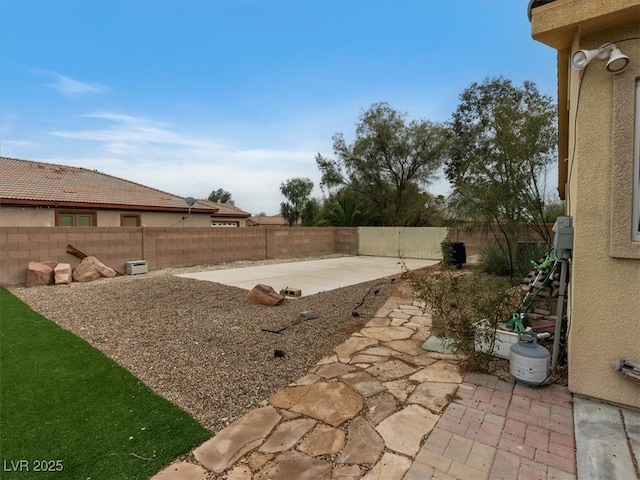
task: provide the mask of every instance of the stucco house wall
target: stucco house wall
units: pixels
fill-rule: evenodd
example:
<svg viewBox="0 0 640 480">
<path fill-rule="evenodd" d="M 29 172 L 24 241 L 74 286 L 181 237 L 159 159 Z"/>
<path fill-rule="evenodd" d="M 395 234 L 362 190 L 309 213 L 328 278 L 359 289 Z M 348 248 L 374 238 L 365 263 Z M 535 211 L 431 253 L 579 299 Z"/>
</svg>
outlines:
<svg viewBox="0 0 640 480">
<path fill-rule="evenodd" d="M 130 181 L 89 169 L 4 157 L 0 157 L 0 226 L 33 227 L 55 227 L 60 219 L 60 214 L 84 214 L 83 222 L 90 215 L 92 226 L 113 227 L 130 226 L 131 219 L 123 220 L 123 216 L 137 216 L 136 226 L 149 227 L 244 227 L 250 214 L 230 203 L 218 203 L 200 199 L 188 204 L 184 198 Z M 80 217 L 66 215 L 62 223 L 75 223 Z"/>
<path fill-rule="evenodd" d="M 619 193 L 632 191 L 634 136 L 635 119 L 636 83 L 640 77 L 640 2 L 636 0 L 608 2 L 561 0 L 535 10 L 532 16 L 533 37 L 558 49 L 559 98 L 568 102 L 559 102 L 560 131 L 566 131 L 566 138 L 560 140 L 560 145 L 566 144 L 566 152 L 561 148 L 559 161 L 567 180 L 565 195 L 568 215 L 572 216 L 575 235 L 571 263 L 568 316 L 569 320 L 568 344 L 569 388 L 573 393 L 640 408 L 640 385 L 613 371 L 612 362 L 620 358 L 640 364 L 640 242 L 632 242 L 629 214 L 632 208 L 633 196 Z M 630 66 L 621 74 L 611 75 L 605 71 L 605 61 L 594 59 L 583 71 L 573 70 L 568 61 L 578 49 L 593 49 L 612 41 L 630 58 Z"/>
<path fill-rule="evenodd" d="M 619 125 L 612 123 L 615 106 L 613 99 L 615 79 L 606 72 L 603 65 L 594 64 L 580 79 L 580 72 L 572 72 L 571 80 L 572 118 L 576 115 L 577 106 L 575 153 L 572 176 L 569 180 L 569 214 L 574 218 L 575 238 L 572 266 L 573 274 L 570 290 L 571 306 L 570 310 L 571 328 L 569 339 L 569 387 L 573 392 L 640 408 L 640 386 L 612 370 L 612 363 L 617 357 L 640 363 L 640 258 L 615 258 L 611 256 L 611 225 L 616 223 L 621 216 L 623 208 L 632 209 L 632 196 L 622 208 L 612 208 L 612 183 L 633 179 L 633 170 L 615 173 L 619 178 L 612 176 L 613 140 Z M 640 25 L 631 28 L 617 29 L 585 39 L 577 39 L 576 47 L 591 49 L 615 39 L 640 37 Z M 640 77 L 640 39 L 619 45 L 632 61 L 631 67 L 619 75 Z M 628 104 L 633 105 L 635 97 L 635 87 L 628 92 Z M 633 143 L 627 147 L 633 151 Z"/>
<path fill-rule="evenodd" d="M 210 213 L 203 214 L 193 213 L 185 218 L 187 211 L 183 212 L 153 212 L 129 210 L 125 211 L 96 209 L 97 219 L 97 225 L 103 227 L 121 227 L 121 214 L 133 215 L 140 214 L 142 226 L 147 227 L 207 227 L 211 226 L 212 218 Z M 26 207 L 6 205 L 0 205 L 0 226 L 33 227 L 55 227 L 55 207 Z M 243 224 L 238 226 L 244 226 L 245 219 L 241 219 Z M 220 221 L 228 221 L 228 219 L 220 219 Z"/>
</svg>

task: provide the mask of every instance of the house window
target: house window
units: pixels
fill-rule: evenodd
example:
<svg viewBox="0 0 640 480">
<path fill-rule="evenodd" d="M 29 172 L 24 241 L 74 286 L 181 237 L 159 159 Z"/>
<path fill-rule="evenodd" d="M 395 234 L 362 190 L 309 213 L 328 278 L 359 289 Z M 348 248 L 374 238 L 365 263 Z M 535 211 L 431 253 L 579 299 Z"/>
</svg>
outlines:
<svg viewBox="0 0 640 480">
<path fill-rule="evenodd" d="M 636 89 L 635 104 L 636 108 L 635 115 L 635 141 L 634 164 L 634 177 L 633 214 L 633 241 L 640 241 L 640 79 L 636 83 Z"/>
<path fill-rule="evenodd" d="M 128 226 L 136 227 L 141 226 L 141 215 L 139 214 L 121 214 L 121 220 L 120 222 L 122 227 L 130 227 Z"/>
<path fill-rule="evenodd" d="M 216 221 L 212 221 L 211 227 L 237 227 L 239 226 L 239 222 L 226 222 Z"/>
<path fill-rule="evenodd" d="M 69 227 L 79 226 L 80 227 L 89 227 L 97 225 L 97 213 L 95 212 L 60 211 L 56 211 L 56 226 Z"/>
<path fill-rule="evenodd" d="M 623 74 L 613 75 L 612 130 L 611 184 L 610 247 L 610 255 L 615 258 L 640 259 L 640 115 L 640 64 L 634 61 Z"/>
</svg>

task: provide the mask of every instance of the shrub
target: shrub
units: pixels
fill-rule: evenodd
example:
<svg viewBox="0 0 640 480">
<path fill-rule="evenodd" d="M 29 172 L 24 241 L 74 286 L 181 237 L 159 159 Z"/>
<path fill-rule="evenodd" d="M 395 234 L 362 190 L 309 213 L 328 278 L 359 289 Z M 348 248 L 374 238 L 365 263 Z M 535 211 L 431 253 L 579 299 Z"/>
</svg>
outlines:
<svg viewBox="0 0 640 480">
<path fill-rule="evenodd" d="M 544 242 L 519 242 L 516 256 L 514 257 L 513 274 L 513 278 L 518 279 L 524 278 L 533 268 L 532 261 L 538 262 L 547 255 L 548 247 Z M 510 276 L 510 269 L 508 256 L 496 243 L 490 243 L 481 249 L 479 253 L 479 263 L 482 271 L 490 275 L 503 276 L 503 277 Z"/>
<path fill-rule="evenodd" d="M 431 313 L 433 322 L 432 333 L 448 339 L 453 352 L 461 357 L 466 369 L 473 371 L 486 371 L 492 356 L 486 353 L 476 351 L 475 346 L 476 340 L 486 342 L 489 347 L 488 351 L 492 351 L 495 344 L 495 336 L 493 332 L 498 323 L 507 320 L 516 309 L 520 299 L 508 279 L 485 274 L 481 272 L 461 272 L 455 269 L 445 267 L 427 277 L 405 272 L 404 276 L 414 290 L 416 297 L 424 300 L 426 310 Z M 492 328 L 482 333 L 476 331 L 474 324 L 486 319 Z"/>
<path fill-rule="evenodd" d="M 449 266 L 454 264 L 454 255 L 452 243 L 448 238 L 440 242 L 443 259 L 443 264 Z"/>
</svg>

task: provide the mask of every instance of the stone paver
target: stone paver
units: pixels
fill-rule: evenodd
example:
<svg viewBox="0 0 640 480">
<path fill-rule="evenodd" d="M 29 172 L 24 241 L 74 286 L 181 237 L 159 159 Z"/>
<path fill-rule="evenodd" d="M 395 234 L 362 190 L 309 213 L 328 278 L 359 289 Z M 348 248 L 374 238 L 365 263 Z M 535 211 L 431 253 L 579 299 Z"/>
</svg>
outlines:
<svg viewBox="0 0 640 480">
<path fill-rule="evenodd" d="M 393 380 L 409 375 L 415 372 L 417 368 L 402 361 L 393 359 L 380 364 L 376 364 L 366 369 L 366 372 L 378 378 L 382 382 Z"/>
<path fill-rule="evenodd" d="M 409 338 L 415 333 L 412 329 L 400 326 L 378 327 L 374 326 L 372 327 L 366 327 L 361 330 L 361 332 L 364 336 L 382 341 L 387 341 L 405 339 Z"/>
<path fill-rule="evenodd" d="M 385 382 L 384 385 L 389 393 L 390 393 L 400 401 L 404 403 L 413 392 L 418 384 L 416 382 L 412 382 L 407 379 Z"/>
<path fill-rule="evenodd" d="M 299 450 L 311 456 L 328 455 L 339 453 L 343 448 L 346 440 L 344 432 L 342 430 L 322 424 L 316 427 L 298 446 Z"/>
<path fill-rule="evenodd" d="M 279 421 L 281 417 L 273 407 L 265 407 L 252 411 L 222 430 L 215 436 L 194 451 L 195 458 L 204 466 L 210 470 L 217 473 L 224 471 L 245 454 L 258 447 Z"/>
<path fill-rule="evenodd" d="M 185 462 L 181 462 L 179 463 L 175 463 L 170 465 L 154 476 L 153 476 L 151 480 L 204 480 L 208 471 L 200 466 Z"/>
<path fill-rule="evenodd" d="M 300 418 L 286 422 L 280 424 L 269 438 L 259 449 L 260 452 L 267 453 L 275 453 L 287 450 L 295 446 L 303 436 L 315 426 L 316 421 L 304 418 Z"/>
<path fill-rule="evenodd" d="M 430 382 L 453 383 L 457 384 L 462 383 L 462 377 L 458 370 L 457 366 L 454 364 L 448 364 L 442 361 L 439 361 L 422 369 L 411 375 L 410 379 L 419 382 Z"/>
<path fill-rule="evenodd" d="M 433 414 L 426 409 L 416 405 L 409 405 L 409 406 L 384 420 L 375 428 L 384 439 L 386 446 L 392 450 L 408 455 L 413 456 L 419 451 L 422 438 L 430 432 L 438 420 L 439 417 Z"/>
<path fill-rule="evenodd" d="M 395 454 L 389 453 L 385 453 L 380 461 L 375 465 L 373 469 L 366 474 L 363 478 L 363 480 L 401 480 L 411 465 L 411 460 L 405 457 Z"/>
<path fill-rule="evenodd" d="M 338 467 L 333 470 L 331 480 L 356 480 L 360 478 L 361 474 L 360 467 L 356 465 L 348 465 L 350 466 Z"/>
<path fill-rule="evenodd" d="M 338 358 L 340 362 L 347 363 L 349 362 L 351 355 L 373 345 L 377 345 L 378 341 L 373 338 L 352 336 L 335 349 Z"/>
<path fill-rule="evenodd" d="M 354 464 L 374 464 L 384 449 L 385 443 L 378 433 L 371 427 L 365 419 L 361 417 L 357 417 L 349 424 L 347 436 L 347 443 L 337 460 L 339 463 Z"/>
<path fill-rule="evenodd" d="M 330 379 L 355 371 L 356 367 L 347 364 L 336 362 L 337 363 L 332 363 L 321 366 L 315 370 L 316 374 L 326 379 Z"/>
<path fill-rule="evenodd" d="M 397 403 L 395 397 L 391 394 L 387 392 L 367 399 L 365 403 L 365 416 L 369 423 L 374 426 L 381 422 L 383 420 L 397 411 Z"/>
<path fill-rule="evenodd" d="M 414 340 L 394 340 L 387 342 L 383 342 L 384 346 L 396 351 L 410 355 L 418 356 L 424 353 L 424 350 L 421 348 L 422 342 Z"/>
<path fill-rule="evenodd" d="M 287 387 L 272 395 L 269 400 L 272 405 L 279 408 L 289 409 L 322 421 L 335 427 L 354 417 L 363 409 L 363 398 L 342 382 L 317 382 L 311 385 Z"/>
<path fill-rule="evenodd" d="M 426 382 L 418 385 L 407 401 L 411 404 L 418 404 L 423 406 L 434 412 L 439 413 L 450 403 L 450 400 L 458 388 L 458 383 L 432 383 Z"/>
<path fill-rule="evenodd" d="M 341 380 L 363 396 L 366 397 L 385 391 L 385 388 L 380 381 L 365 371 L 360 370 L 353 373 L 349 373 L 342 376 Z"/>
<path fill-rule="evenodd" d="M 297 451 L 287 451 L 279 456 L 270 464 L 254 476 L 254 480 L 289 480 L 293 479 L 302 480 L 314 480 L 330 478 L 331 476 L 332 467 L 330 463 L 320 460 L 314 458 Z"/>
</svg>

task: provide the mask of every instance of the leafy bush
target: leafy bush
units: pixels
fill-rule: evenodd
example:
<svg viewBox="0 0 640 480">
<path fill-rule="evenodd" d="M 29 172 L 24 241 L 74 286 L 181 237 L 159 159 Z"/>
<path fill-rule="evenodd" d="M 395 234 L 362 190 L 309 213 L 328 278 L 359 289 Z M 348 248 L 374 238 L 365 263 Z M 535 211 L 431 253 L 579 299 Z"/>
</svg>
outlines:
<svg viewBox="0 0 640 480">
<path fill-rule="evenodd" d="M 499 322 L 507 320 L 516 309 L 521 296 L 506 278 L 493 276 L 481 272 L 463 271 L 445 267 L 429 276 L 419 276 L 405 271 L 404 275 L 417 296 L 425 302 L 426 310 L 431 313 L 433 322 L 432 333 L 438 336 L 447 338 L 454 353 L 462 357 L 465 368 L 474 371 L 486 371 L 492 356 L 486 353 L 476 351 L 475 347 L 476 339 L 489 345 L 488 351 L 492 351 L 495 344 L 495 336 L 493 332 Z M 487 319 L 491 328 L 479 333 L 474 324 Z"/>
<path fill-rule="evenodd" d="M 519 242 L 518 247 L 517 254 L 514 258 L 513 273 L 513 279 L 519 279 L 524 278 L 533 268 L 531 261 L 538 261 L 545 256 L 548 250 L 548 246 L 543 242 Z M 490 275 L 503 276 L 503 277 L 510 276 L 511 271 L 507 254 L 495 243 L 491 243 L 482 248 L 479 253 L 479 263 L 482 271 Z"/>
<path fill-rule="evenodd" d="M 448 238 L 440 242 L 443 259 L 443 264 L 449 266 L 454 264 L 454 255 L 452 243 Z"/>
<path fill-rule="evenodd" d="M 482 271 L 490 275 L 503 276 L 509 276 L 510 272 L 509 259 L 506 253 L 495 243 L 491 243 L 482 248 L 479 253 L 479 263 Z"/>
</svg>

